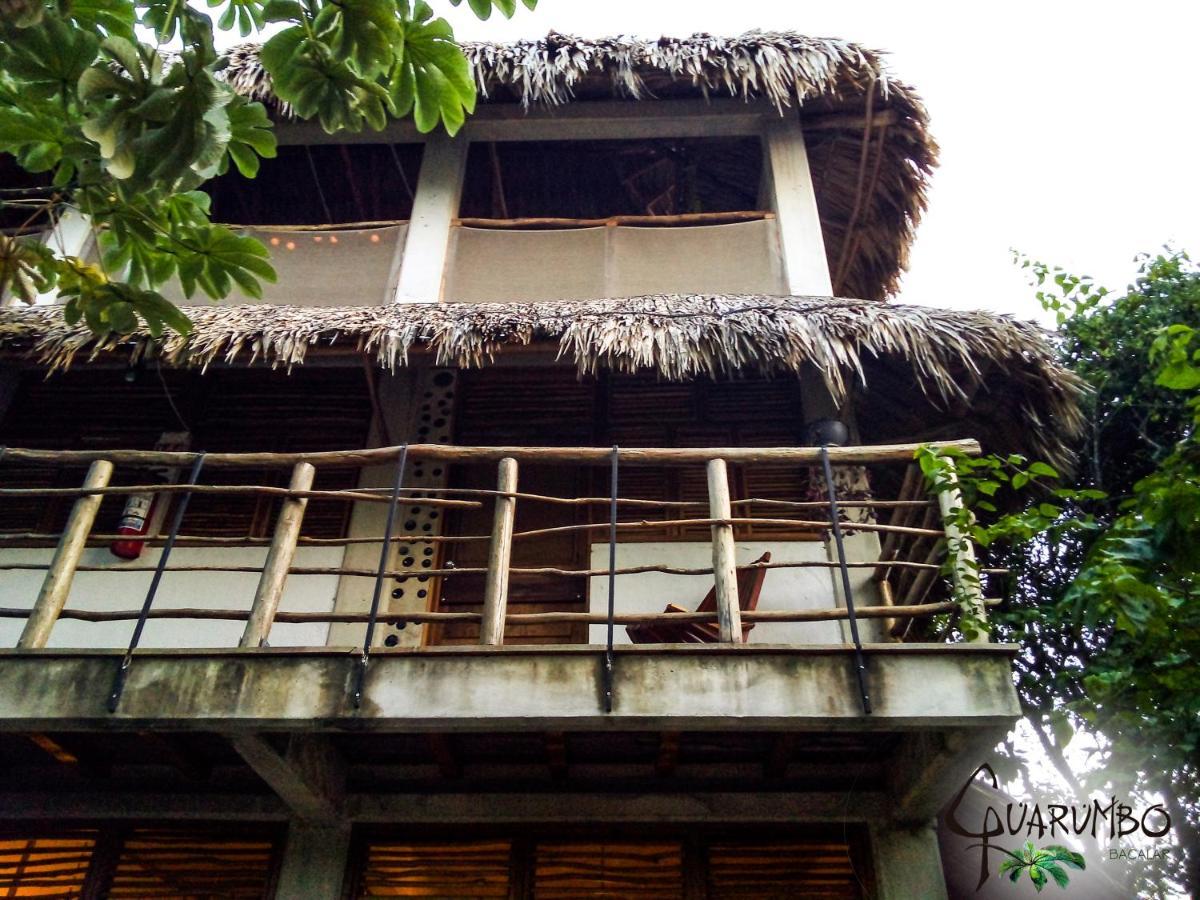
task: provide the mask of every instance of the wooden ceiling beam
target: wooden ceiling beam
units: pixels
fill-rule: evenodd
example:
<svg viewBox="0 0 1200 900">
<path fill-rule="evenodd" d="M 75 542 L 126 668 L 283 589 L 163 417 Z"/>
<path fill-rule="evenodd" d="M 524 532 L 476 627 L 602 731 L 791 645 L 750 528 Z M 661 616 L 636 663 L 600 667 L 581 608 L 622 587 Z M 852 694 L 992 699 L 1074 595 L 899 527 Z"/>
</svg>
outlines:
<svg viewBox="0 0 1200 900">
<path fill-rule="evenodd" d="M 228 735 L 228 740 L 250 767 L 280 797 L 298 819 L 319 824 L 334 824 L 342 821 L 345 789 L 345 762 L 326 736 L 315 734 L 295 734 L 290 737 L 286 752 L 280 753 L 263 735 L 254 733 Z"/>
</svg>

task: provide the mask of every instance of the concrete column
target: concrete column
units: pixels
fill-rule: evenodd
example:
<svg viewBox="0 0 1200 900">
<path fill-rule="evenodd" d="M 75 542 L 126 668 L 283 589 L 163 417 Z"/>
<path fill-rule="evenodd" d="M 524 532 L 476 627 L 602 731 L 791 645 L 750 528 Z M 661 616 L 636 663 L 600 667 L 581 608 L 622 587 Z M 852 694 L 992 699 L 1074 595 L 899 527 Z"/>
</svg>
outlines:
<svg viewBox="0 0 1200 900">
<path fill-rule="evenodd" d="M 328 826 L 314 826 L 294 819 L 289 825 L 283 858 L 275 896 L 279 900 L 329 900 L 341 897 L 348 862 L 350 843 L 350 825 Z"/>
<path fill-rule="evenodd" d="M 447 261 L 453 219 L 458 215 L 469 142 L 466 138 L 452 139 L 439 132 L 427 138 L 394 299 L 398 302 L 436 302 L 440 300 L 445 267 Z"/>
<path fill-rule="evenodd" d="M 378 387 L 379 415 L 372 424 L 368 445 L 372 447 L 393 446 L 410 440 L 416 385 L 414 371 L 409 367 L 393 373 L 378 373 Z M 369 611 L 374 584 L 371 578 L 342 576 L 339 581 L 334 608 L 337 613 L 365 613 Z M 388 507 L 381 503 L 356 503 L 352 509 L 348 533 L 350 537 L 382 536 Z M 380 543 L 348 544 L 342 563 L 344 567 L 374 569 L 379 565 Z M 328 646 L 362 646 L 366 625 L 356 623 L 333 623 L 330 628 Z M 391 487 L 396 465 L 390 462 L 383 465 L 363 468 L 360 474 L 358 488 Z M 396 553 L 393 546 L 389 559 L 389 568 L 394 565 Z"/>
<path fill-rule="evenodd" d="M 870 835 L 879 900 L 946 900 L 947 893 L 934 823 L 913 828 L 886 826 L 871 826 Z"/>
<path fill-rule="evenodd" d="M 767 119 L 763 135 L 764 159 L 764 193 L 777 217 L 779 238 L 788 294 L 830 296 L 833 289 L 813 183 L 800 122 L 793 113 L 782 117 Z"/>
</svg>

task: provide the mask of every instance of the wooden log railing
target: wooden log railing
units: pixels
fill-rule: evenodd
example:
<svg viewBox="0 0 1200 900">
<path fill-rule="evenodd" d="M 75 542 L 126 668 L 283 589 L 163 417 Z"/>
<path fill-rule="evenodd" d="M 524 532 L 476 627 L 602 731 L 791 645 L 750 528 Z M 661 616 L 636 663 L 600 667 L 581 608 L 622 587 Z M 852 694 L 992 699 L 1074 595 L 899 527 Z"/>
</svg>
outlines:
<svg viewBox="0 0 1200 900">
<path fill-rule="evenodd" d="M 289 485 L 111 485 L 114 468 L 181 467 L 195 462 L 195 453 L 151 451 L 54 451 L 5 448 L 4 462 L 90 466 L 80 488 L 0 486 L 2 497 L 74 497 L 72 512 L 61 534 L 31 531 L 0 533 L 0 548 L 56 546 L 49 564 L 0 558 L 0 571 L 45 570 L 44 580 L 32 608 L 0 607 L 0 619 L 26 619 L 18 647 L 31 650 L 46 646 L 56 621 L 111 622 L 137 618 L 141 611 L 68 608 L 74 576 L 79 572 L 258 573 L 257 587 L 247 609 L 152 609 L 147 618 L 243 621 L 242 649 L 266 645 L 274 623 L 359 623 L 368 621 L 362 613 L 285 611 L 280 608 L 289 577 L 324 575 L 355 578 L 399 578 L 413 575 L 412 570 L 295 564 L 298 548 L 383 544 L 384 536 L 313 538 L 300 535 L 309 500 L 400 503 L 462 510 L 494 506 L 491 534 L 391 536 L 389 542 L 489 542 L 488 562 L 485 567 L 429 567 L 419 574 L 440 579 L 483 574 L 485 581 L 480 612 L 380 610 L 371 622 L 479 623 L 481 645 L 503 645 L 506 625 L 544 623 L 607 624 L 606 614 L 571 612 L 513 613 L 507 608 L 510 577 L 584 578 L 652 573 L 713 576 L 714 612 L 616 613 L 612 623 L 716 622 L 721 642 L 741 643 L 744 623 L 840 621 L 847 618 L 884 619 L 893 636 L 905 639 L 916 621 L 960 612 L 967 596 L 970 614 L 983 620 L 987 607 L 967 542 L 956 526 L 962 497 L 952 490 L 930 497 L 912 461 L 917 444 L 827 448 L 832 465 L 908 464 L 896 499 L 839 499 L 840 509 L 866 509 L 886 520 L 843 522 L 843 531 L 876 532 L 883 542 L 879 559 L 779 561 L 754 565 L 766 569 L 871 569 L 882 603 L 847 609 L 742 610 L 738 595 L 735 529 L 753 524 L 824 533 L 832 527 L 828 501 L 731 498 L 728 464 L 817 464 L 820 448 L 631 448 L 618 451 L 621 466 L 704 466 L 707 475 L 708 501 L 667 501 L 620 497 L 562 497 L 517 490 L 520 463 L 602 466 L 610 462 L 613 451 L 606 448 L 489 447 L 409 445 L 406 452 L 413 459 L 497 464 L 496 489 L 443 488 L 395 489 L 313 490 L 314 477 L 322 466 L 373 466 L 401 459 L 402 447 L 315 453 L 205 454 L 205 469 L 292 468 Z M 282 500 L 272 536 L 239 538 L 183 534 L 146 536 L 148 546 L 253 547 L 266 549 L 264 563 L 91 564 L 83 562 L 83 551 L 126 536 L 92 531 L 103 498 L 149 492 L 186 495 L 187 491 L 232 496 L 270 496 Z M 587 569 L 511 565 L 513 543 L 573 533 L 582 535 L 609 530 L 610 523 L 586 523 L 515 531 L 517 502 L 598 506 L 614 503 L 628 510 L 650 509 L 674 518 L 615 522 L 617 532 L 636 533 L 675 527 L 707 527 L 711 533 L 712 566 L 692 567 L 659 563 Z M 947 541 L 956 541 L 965 548 L 948 574 L 957 603 L 928 596 L 942 572 Z M 975 441 L 936 444 L 978 454 Z M 752 514 L 765 507 L 771 515 Z"/>
</svg>

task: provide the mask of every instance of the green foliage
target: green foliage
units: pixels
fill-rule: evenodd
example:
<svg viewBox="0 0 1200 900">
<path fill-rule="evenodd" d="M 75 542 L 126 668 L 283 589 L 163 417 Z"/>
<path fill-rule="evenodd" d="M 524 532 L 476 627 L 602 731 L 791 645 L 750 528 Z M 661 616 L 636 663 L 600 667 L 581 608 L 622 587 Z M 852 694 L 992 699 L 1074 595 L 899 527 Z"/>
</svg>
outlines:
<svg viewBox="0 0 1200 900">
<path fill-rule="evenodd" d="M 186 333 L 191 323 L 158 290 L 175 278 L 189 297 L 198 291 L 217 299 L 236 287 L 252 297 L 261 296 L 261 281 L 275 278 L 263 246 L 209 221 L 207 197 L 197 191 L 206 180 L 235 166 L 244 177 L 255 177 L 262 159 L 275 156 L 276 139 L 266 108 L 237 96 L 219 75 L 223 63 L 215 49 L 214 31 L 236 31 L 244 37 L 270 23 L 284 27 L 264 45 L 261 58 L 279 96 L 302 118 L 317 119 L 326 131 L 382 129 L 390 118 L 410 115 L 424 133 L 441 126 L 453 135 L 475 109 L 476 92 L 468 64 L 448 24 L 423 0 L 206 0 L 207 11 L 184 0 L 28 0 L 15 6 L 0 25 L 0 149 L 31 173 L 51 173 L 52 185 L 39 203 L 7 198 L 0 185 L 0 204 L 30 209 L 29 222 L 40 213 L 74 209 L 90 217 L 101 253 L 98 267 L 59 253 L 29 236 L 0 240 L 0 286 L 26 302 L 55 289 L 66 301 L 64 315 L 99 332 L 128 333 L 142 320 L 154 333 L 165 327 Z M 496 9 L 508 17 L 516 11 L 516 0 L 470 0 L 469 6 L 483 19 Z M 149 31 L 157 43 L 139 39 Z M 537 0 L 522 0 L 532 10 Z"/>
<path fill-rule="evenodd" d="M 1141 894 L 1165 897 L 1174 885 L 1200 891 L 1200 553 L 1200 273 L 1185 253 L 1171 252 L 1144 260 L 1140 276 L 1124 296 L 1116 297 L 1081 279 L 1030 261 L 1044 306 L 1061 314 L 1057 336 L 1064 362 L 1087 381 L 1093 391 L 1084 406 L 1089 425 L 1072 483 L 1047 501 L 1031 497 L 1019 516 L 1049 501 L 1062 509 L 1052 525 L 1012 547 L 993 546 L 992 562 L 1010 566 L 1016 574 L 1014 597 L 999 621 L 1003 635 L 1023 644 L 1018 664 L 1021 698 L 1049 753 L 1066 769 L 1061 750 L 1077 728 L 1093 733 L 1101 749 L 1090 774 L 1078 788 L 1158 793 L 1166 800 L 1183 853 L 1172 854 L 1172 870 L 1142 881 Z"/>
<path fill-rule="evenodd" d="M 1018 881 L 1022 873 L 1027 873 L 1039 894 L 1046 885 L 1051 877 L 1060 888 L 1066 888 L 1070 878 L 1063 865 L 1084 871 L 1086 864 L 1082 855 L 1058 844 L 1037 850 L 1031 841 L 1027 841 L 1019 854 L 1005 850 L 1008 858 L 1002 861 L 999 870 L 1001 877 L 1006 877 L 1013 883 Z"/>
</svg>

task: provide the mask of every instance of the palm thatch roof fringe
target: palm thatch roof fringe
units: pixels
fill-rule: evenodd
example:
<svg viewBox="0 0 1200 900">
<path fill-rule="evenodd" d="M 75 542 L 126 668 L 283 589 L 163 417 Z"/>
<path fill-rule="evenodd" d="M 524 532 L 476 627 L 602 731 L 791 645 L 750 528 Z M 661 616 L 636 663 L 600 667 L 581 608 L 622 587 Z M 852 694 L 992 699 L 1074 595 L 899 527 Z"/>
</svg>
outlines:
<svg viewBox="0 0 1200 900">
<path fill-rule="evenodd" d="M 908 369 L 915 387 L 938 406 L 967 403 L 986 381 L 1012 395 L 1031 450 L 1055 463 L 1069 460 L 1068 447 L 1084 426 L 1077 404 L 1084 385 L 1058 362 L 1038 326 L 994 314 L 830 298 L 737 295 L 661 295 L 627 299 L 572 302 L 460 304 L 398 304 L 376 307 L 305 308 L 269 306 L 217 306 L 188 308 L 196 328 L 187 338 L 173 333 L 156 340 L 146 333 L 98 338 L 82 326 L 67 326 L 58 307 L 0 309 L 0 349 L 21 350 L 53 371 L 118 352 L 134 362 L 154 352 L 168 364 L 206 367 L 215 361 L 288 367 L 303 364 L 310 349 L 339 344 L 370 355 L 383 367 L 404 366 L 414 348 L 431 352 L 439 365 L 481 368 L 505 348 L 557 340 L 559 358 L 573 362 L 581 372 L 653 370 L 668 381 L 749 371 L 796 374 L 814 365 L 837 400 L 844 399 L 856 383 L 867 382 L 871 362 L 879 360 Z"/>
<path fill-rule="evenodd" d="M 896 290 L 899 275 L 905 268 L 915 226 L 925 208 L 928 181 L 939 151 L 929 132 L 929 117 L 917 92 L 890 73 L 880 53 L 851 42 L 792 33 L 752 31 L 732 38 L 697 33 L 691 37 L 644 40 L 625 36 L 592 40 L 553 33 L 544 38 L 507 43 L 467 42 L 463 45 L 484 102 L 555 106 L 578 100 L 730 96 L 747 100 L 766 98 L 782 112 L 800 106 L 805 116 L 809 160 L 817 188 L 823 230 L 836 294 L 880 300 Z M 224 76 L 240 94 L 263 102 L 285 117 L 291 112 L 276 98 L 254 43 L 231 48 Z"/>
</svg>

